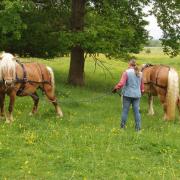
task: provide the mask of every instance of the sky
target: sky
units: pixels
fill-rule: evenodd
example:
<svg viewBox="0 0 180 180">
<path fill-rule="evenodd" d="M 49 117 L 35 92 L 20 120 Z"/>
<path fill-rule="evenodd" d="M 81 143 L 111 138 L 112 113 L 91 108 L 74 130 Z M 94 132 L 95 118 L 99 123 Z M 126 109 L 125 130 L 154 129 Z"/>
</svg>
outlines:
<svg viewBox="0 0 180 180">
<path fill-rule="evenodd" d="M 150 16 L 149 16 L 145 18 L 149 23 L 148 27 L 147 25 L 146 28 L 149 32 L 149 35 L 153 37 L 153 39 L 158 39 L 162 37 L 162 30 L 158 27 L 156 18 L 154 18 L 156 17 L 152 15 Z"/>
<path fill-rule="evenodd" d="M 150 24 L 146 26 L 146 29 L 149 31 L 149 35 L 153 37 L 153 39 L 158 39 L 162 37 L 162 31 L 159 27 L 157 23 L 156 17 L 154 15 L 150 15 L 147 17 L 145 17 L 145 21 L 146 19 L 149 23 Z M 147 12 L 148 14 L 149 10 L 152 10 L 152 5 L 148 5 L 150 6 L 145 6 L 143 10 L 146 14 Z"/>
</svg>

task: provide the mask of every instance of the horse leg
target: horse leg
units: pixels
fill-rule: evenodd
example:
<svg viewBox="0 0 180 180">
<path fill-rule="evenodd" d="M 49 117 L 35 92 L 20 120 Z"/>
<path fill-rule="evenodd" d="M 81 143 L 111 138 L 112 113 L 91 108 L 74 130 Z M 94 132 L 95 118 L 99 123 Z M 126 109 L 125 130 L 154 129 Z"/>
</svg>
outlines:
<svg viewBox="0 0 180 180">
<path fill-rule="evenodd" d="M 37 86 L 34 86 L 30 84 L 27 85 L 26 83 L 26 85 L 22 91 L 21 90 L 20 94 L 17 95 L 21 97 L 24 96 L 30 96 L 33 100 L 34 103 L 32 111 L 28 114 L 30 115 L 35 114 L 37 111 L 39 101 L 39 97 L 37 93 L 36 94 Z"/>
<path fill-rule="evenodd" d="M 153 102 L 153 97 L 150 93 L 148 96 L 148 107 L 149 105 L 148 114 L 150 115 L 154 115 Z"/>
<path fill-rule="evenodd" d="M 3 93 L 1 94 L 0 95 L 0 119 L 4 117 L 4 108 L 5 94 Z"/>
<path fill-rule="evenodd" d="M 167 120 L 167 105 L 165 101 L 166 97 L 163 95 L 158 95 L 159 98 L 161 103 L 162 103 L 164 112 L 164 116 L 163 119 L 166 120 Z"/>
<path fill-rule="evenodd" d="M 13 120 L 13 115 L 12 114 L 14 106 L 15 99 L 16 93 L 16 91 L 12 91 L 9 96 L 10 98 L 9 106 L 8 110 L 9 112 L 8 117 L 6 117 L 6 123 L 11 123 Z"/>
<path fill-rule="evenodd" d="M 53 87 L 51 85 L 47 84 L 45 84 L 43 88 L 44 91 L 47 97 L 54 106 L 57 114 L 59 117 L 63 117 L 63 114 L 61 109 L 59 105 L 58 104 L 56 96 L 54 94 Z"/>
<path fill-rule="evenodd" d="M 177 106 L 179 114 L 179 121 L 180 119 L 180 97 L 178 96 L 177 102 Z"/>
<path fill-rule="evenodd" d="M 37 93 L 35 92 L 30 95 L 32 97 L 34 104 L 32 111 L 30 114 L 31 115 L 36 113 L 37 111 L 39 101 L 39 97 Z"/>
</svg>

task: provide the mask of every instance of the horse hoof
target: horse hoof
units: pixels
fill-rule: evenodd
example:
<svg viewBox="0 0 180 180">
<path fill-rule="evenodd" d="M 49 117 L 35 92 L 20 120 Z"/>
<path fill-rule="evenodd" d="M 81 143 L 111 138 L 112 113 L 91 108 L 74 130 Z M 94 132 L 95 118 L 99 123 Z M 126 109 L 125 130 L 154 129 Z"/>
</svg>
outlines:
<svg viewBox="0 0 180 180">
<path fill-rule="evenodd" d="M 30 111 L 29 116 L 33 116 L 33 113 L 31 112 Z"/>
<path fill-rule="evenodd" d="M 148 113 L 149 116 L 153 116 L 155 114 L 153 113 Z"/>
<path fill-rule="evenodd" d="M 6 124 L 10 124 L 12 122 L 10 120 L 6 120 L 5 122 Z"/>
<path fill-rule="evenodd" d="M 33 111 L 35 112 L 31 112 L 30 111 L 29 116 L 33 116 L 33 115 L 37 114 L 37 111 Z"/>
<path fill-rule="evenodd" d="M 63 117 L 63 113 L 58 113 L 57 116 L 57 118 L 62 118 Z"/>
<path fill-rule="evenodd" d="M 4 119 L 6 117 L 4 116 L 0 116 L 0 121 Z"/>
</svg>

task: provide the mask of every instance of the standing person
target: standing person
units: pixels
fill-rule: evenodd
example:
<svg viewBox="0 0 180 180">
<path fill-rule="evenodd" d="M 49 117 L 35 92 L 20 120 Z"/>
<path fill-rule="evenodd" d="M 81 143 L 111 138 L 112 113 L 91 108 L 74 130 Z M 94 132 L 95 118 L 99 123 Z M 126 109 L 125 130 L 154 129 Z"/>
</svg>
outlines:
<svg viewBox="0 0 180 180">
<path fill-rule="evenodd" d="M 141 72 L 139 72 L 139 70 L 134 59 L 129 60 L 128 69 L 123 72 L 121 79 L 117 85 L 116 85 L 112 91 L 114 93 L 118 92 L 117 91 L 117 90 L 122 89 L 123 101 L 123 108 L 121 118 L 121 128 L 125 128 L 126 123 L 130 105 L 132 104 L 134 114 L 135 122 L 135 127 L 136 131 L 142 130 L 141 129 L 141 116 L 139 110 L 139 108 L 141 93 L 145 92 L 144 91 L 144 85 L 142 81 Z"/>
</svg>

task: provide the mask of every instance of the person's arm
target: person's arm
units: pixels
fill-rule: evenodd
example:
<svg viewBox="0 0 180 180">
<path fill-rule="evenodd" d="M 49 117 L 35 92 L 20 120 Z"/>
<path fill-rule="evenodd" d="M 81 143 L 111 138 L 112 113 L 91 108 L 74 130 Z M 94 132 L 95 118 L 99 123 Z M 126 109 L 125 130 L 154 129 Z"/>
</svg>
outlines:
<svg viewBox="0 0 180 180">
<path fill-rule="evenodd" d="M 128 78 L 127 74 L 125 71 L 122 75 L 120 80 L 118 84 L 114 87 L 113 92 L 115 93 L 117 90 L 122 88 L 125 84 Z"/>
</svg>

